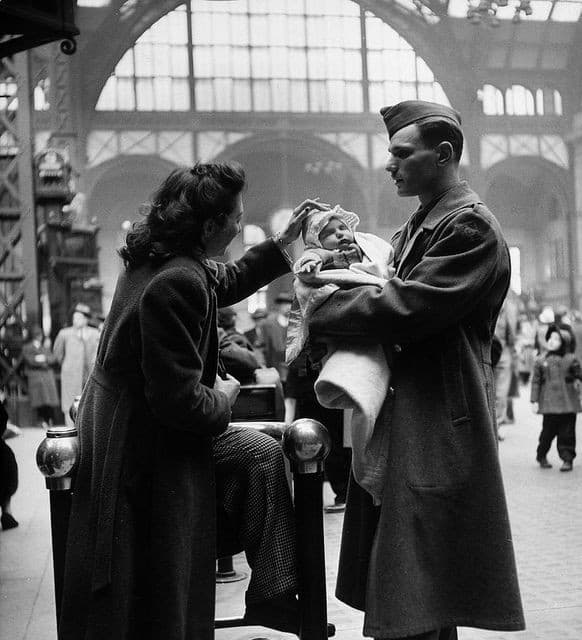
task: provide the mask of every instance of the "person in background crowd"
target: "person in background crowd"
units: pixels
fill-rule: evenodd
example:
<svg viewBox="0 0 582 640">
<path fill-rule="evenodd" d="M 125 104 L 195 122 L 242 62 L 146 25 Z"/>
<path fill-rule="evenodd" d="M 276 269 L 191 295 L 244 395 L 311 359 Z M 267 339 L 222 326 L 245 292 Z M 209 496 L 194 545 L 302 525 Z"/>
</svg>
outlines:
<svg viewBox="0 0 582 640">
<path fill-rule="evenodd" d="M 551 306 L 544 306 L 538 317 L 538 321 L 536 331 L 535 344 L 536 354 L 539 356 L 546 354 L 547 348 L 545 336 L 549 327 L 554 324 L 555 320 L 554 312 Z"/>
<path fill-rule="evenodd" d="M 68 426 L 72 426 L 69 410 L 75 398 L 81 394 L 95 361 L 99 339 L 99 331 L 95 328 L 88 325 L 91 317 L 91 310 L 89 306 L 83 303 L 77 303 L 73 309 L 72 318 L 72 326 L 61 329 L 56 336 L 53 348 L 53 352 L 61 368 L 61 408 Z"/>
<path fill-rule="evenodd" d="M 559 305 L 554 311 L 555 319 L 554 324 L 565 336 L 566 342 L 565 347 L 567 352 L 571 353 L 575 353 L 577 348 L 577 343 L 575 333 L 572 327 L 572 325 L 569 311 L 565 305 Z"/>
<path fill-rule="evenodd" d="M 261 330 L 266 367 L 275 367 L 279 374 L 283 388 L 285 391 L 288 369 L 285 359 L 287 328 L 289 321 L 289 316 L 293 299 L 291 294 L 283 292 L 278 294 L 274 301 L 275 307 L 274 312 L 270 314 L 261 324 Z"/>
<path fill-rule="evenodd" d="M 6 442 L 4 437 L 8 426 L 8 415 L 5 405 L 6 396 L 4 390 L 0 388 L 0 509 L 1 513 L 0 518 L 0 523 L 3 530 L 7 530 L 18 527 L 19 523 L 13 516 L 11 508 L 11 499 L 16 492 L 18 487 L 18 467 L 16 459 L 13 452 Z"/>
<path fill-rule="evenodd" d="M 535 357 L 535 348 L 536 326 L 534 320 L 529 313 L 524 312 L 520 314 L 516 344 L 516 348 L 518 355 L 518 374 L 521 381 L 524 385 L 529 382 L 533 368 Z"/>
<path fill-rule="evenodd" d="M 264 346 L 262 332 L 262 324 L 264 320 L 269 315 L 265 309 L 256 309 L 250 316 L 254 324 L 254 327 L 243 333 L 252 346 L 261 365 L 261 366 L 265 366 Z"/>
<path fill-rule="evenodd" d="M 328 209 L 328 205 L 305 199 L 293 212 L 286 227 L 278 235 L 250 248 L 237 262 L 221 263 L 210 258 L 223 255 L 242 227 L 245 173 L 237 163 L 201 163 L 173 170 L 153 195 L 147 215 L 128 232 L 125 246 L 119 251 L 124 263 L 101 339 L 95 366 L 83 392 L 77 418 L 81 453 L 75 479 L 66 554 L 58 640 L 105 639 L 213 640 L 214 633 L 216 557 L 246 551 L 252 572 L 246 595 L 245 622 L 298 633 L 297 573 L 292 505 L 281 448 L 271 437 L 244 429 L 230 429 L 231 410 L 241 387 L 232 376 L 218 377 L 217 308 L 235 304 L 291 269 L 287 246 L 298 237 L 303 219 L 314 209 Z M 245 491 L 260 502 L 245 500 Z"/>
<path fill-rule="evenodd" d="M 43 427 L 47 428 L 53 424 L 59 404 L 59 400 L 53 366 L 57 364 L 57 359 L 49 347 L 45 345 L 43 332 L 40 326 L 34 326 L 31 331 L 30 340 L 23 346 L 23 357 L 28 386 L 28 394 L 31 407 L 36 411 Z"/>
<path fill-rule="evenodd" d="M 400 197 L 418 196 L 421 205 L 393 237 L 396 273 L 383 288 L 361 286 L 336 291 L 312 314 L 308 330 L 314 338 L 381 344 L 391 360 L 392 382 L 383 407 L 385 428 L 389 438 L 386 479 L 380 507 L 375 507 L 371 496 L 350 477 L 343 528 L 336 596 L 349 605 L 365 611 L 364 635 L 378 639 L 457 640 L 457 625 L 518 632 L 525 627 L 498 453 L 491 393 L 494 381 L 489 358 L 492 332 L 510 282 L 510 254 L 497 220 L 458 174 L 463 142 L 459 114 L 450 107 L 413 99 L 381 110 L 390 139 L 387 169 Z"/>
<path fill-rule="evenodd" d="M 256 354 L 251 344 L 243 334 L 237 331 L 235 325 L 237 313 L 232 307 L 218 309 L 218 321 L 219 359 L 226 372 L 244 384 L 255 383 L 254 372 L 261 367 Z"/>
<path fill-rule="evenodd" d="M 568 472 L 573 469 L 573 461 L 576 456 L 576 436 L 575 432 L 576 414 L 582 410 L 578 391 L 574 383 L 578 380 L 582 380 L 582 372 L 580 363 L 574 354 L 567 350 L 568 334 L 554 325 L 549 327 L 545 337 L 547 352 L 536 360 L 532 377 L 531 400 L 534 411 L 543 415 L 543 422 L 536 454 L 536 459 L 542 469 L 552 468 L 547 458 L 552 442 L 556 437 L 558 454 L 563 463 L 559 471 Z"/>
<path fill-rule="evenodd" d="M 507 413 L 507 409 L 508 397 L 511 383 L 512 373 L 513 354 L 515 350 L 515 340 L 516 338 L 512 321 L 512 317 L 509 298 L 506 298 L 504 302 L 496 322 L 494 333 L 501 347 L 499 359 L 494 369 L 495 379 L 495 395 L 497 435 L 501 442 L 504 438 L 502 426 L 508 422 Z"/>
</svg>

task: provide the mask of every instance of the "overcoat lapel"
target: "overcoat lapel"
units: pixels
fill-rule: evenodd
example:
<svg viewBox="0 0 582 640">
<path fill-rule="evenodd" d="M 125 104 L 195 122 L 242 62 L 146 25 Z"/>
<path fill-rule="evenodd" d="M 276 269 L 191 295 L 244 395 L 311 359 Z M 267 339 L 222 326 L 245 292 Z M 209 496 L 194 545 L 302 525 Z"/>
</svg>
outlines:
<svg viewBox="0 0 582 640">
<path fill-rule="evenodd" d="M 478 195 L 463 181 L 446 192 L 430 210 L 409 241 L 407 232 L 409 221 L 402 227 L 395 251 L 396 276 L 404 279 L 406 261 L 411 254 L 416 255 L 414 251 L 415 245 L 422 237 L 425 232 L 431 233 L 443 219 L 458 213 L 458 211 L 481 201 Z"/>
</svg>

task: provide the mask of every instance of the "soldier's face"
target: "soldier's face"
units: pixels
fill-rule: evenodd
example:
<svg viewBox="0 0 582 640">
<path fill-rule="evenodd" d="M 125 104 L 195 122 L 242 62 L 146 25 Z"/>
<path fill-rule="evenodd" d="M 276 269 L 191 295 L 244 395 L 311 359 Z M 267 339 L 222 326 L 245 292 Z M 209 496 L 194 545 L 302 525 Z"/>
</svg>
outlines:
<svg viewBox="0 0 582 640">
<path fill-rule="evenodd" d="M 432 191 L 438 178 L 438 155 L 435 149 L 427 147 L 422 140 L 416 124 L 412 124 L 397 131 L 390 140 L 389 149 L 389 155 L 386 170 L 395 182 L 398 195 L 402 197 L 421 196 Z"/>
</svg>

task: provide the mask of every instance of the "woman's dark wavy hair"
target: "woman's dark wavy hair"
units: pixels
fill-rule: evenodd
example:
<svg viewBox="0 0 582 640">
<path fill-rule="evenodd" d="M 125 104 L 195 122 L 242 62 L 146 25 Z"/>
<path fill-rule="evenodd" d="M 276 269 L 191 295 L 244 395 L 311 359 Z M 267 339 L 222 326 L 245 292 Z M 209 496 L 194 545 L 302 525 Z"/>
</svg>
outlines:
<svg viewBox="0 0 582 640">
<path fill-rule="evenodd" d="M 198 163 L 192 168 L 180 168 L 173 171 L 153 194 L 145 218 L 134 224 L 126 237 L 126 244 L 118 251 L 126 267 L 135 267 L 148 262 L 161 262 L 176 255 L 191 255 L 201 248 L 202 233 L 204 222 L 212 219 L 223 225 L 226 218 L 233 210 L 237 197 L 245 188 L 245 174 L 243 169 L 237 162 L 228 163 Z"/>
</svg>

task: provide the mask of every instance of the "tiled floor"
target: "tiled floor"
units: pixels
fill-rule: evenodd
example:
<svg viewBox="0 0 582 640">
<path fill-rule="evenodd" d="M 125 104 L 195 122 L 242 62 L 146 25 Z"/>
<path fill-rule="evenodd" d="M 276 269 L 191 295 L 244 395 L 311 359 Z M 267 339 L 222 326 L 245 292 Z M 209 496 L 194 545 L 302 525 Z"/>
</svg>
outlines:
<svg viewBox="0 0 582 640">
<path fill-rule="evenodd" d="M 575 464 L 573 473 L 559 473 L 557 456 L 554 448 L 549 457 L 555 468 L 541 471 L 534 462 L 536 441 L 542 418 L 532 415 L 527 398 L 527 390 L 522 390 L 522 397 L 516 403 L 516 425 L 506 427 L 507 438 L 500 447 L 528 630 L 518 633 L 505 633 L 466 629 L 460 631 L 460 640 L 582 640 L 582 467 Z M 22 436 L 9 441 L 19 460 L 21 485 L 14 499 L 14 515 L 20 522 L 20 528 L 0 533 L 0 640 L 56 640 L 55 629 L 47 490 L 35 464 L 34 455 L 43 433 L 40 429 L 25 428 Z M 361 639 L 362 614 L 345 606 L 333 597 L 342 514 L 325 514 L 325 523 L 329 620 L 336 624 L 338 640 Z M 218 616 L 231 616 L 242 612 L 245 581 L 217 586 Z M 249 640 L 260 637 L 276 640 L 290 640 L 293 636 L 257 628 L 240 628 L 216 631 L 216 640 Z M 237 556 L 235 566 L 245 569 L 244 556 Z M 329 502 L 331 495 L 326 485 L 323 498 Z"/>
</svg>

